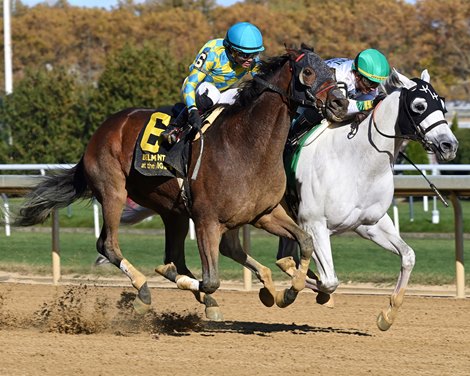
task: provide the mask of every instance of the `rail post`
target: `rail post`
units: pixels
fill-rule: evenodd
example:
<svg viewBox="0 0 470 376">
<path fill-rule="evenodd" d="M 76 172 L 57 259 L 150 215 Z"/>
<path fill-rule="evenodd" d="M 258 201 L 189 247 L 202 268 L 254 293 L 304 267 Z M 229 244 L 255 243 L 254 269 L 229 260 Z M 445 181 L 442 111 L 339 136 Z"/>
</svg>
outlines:
<svg viewBox="0 0 470 376">
<path fill-rule="evenodd" d="M 460 201 L 457 195 L 453 191 L 450 195 L 450 198 L 453 205 L 454 211 L 455 240 L 455 247 L 456 269 L 456 298 L 465 298 L 465 280 L 464 257 L 464 252 L 463 229 L 463 215 Z"/>
</svg>

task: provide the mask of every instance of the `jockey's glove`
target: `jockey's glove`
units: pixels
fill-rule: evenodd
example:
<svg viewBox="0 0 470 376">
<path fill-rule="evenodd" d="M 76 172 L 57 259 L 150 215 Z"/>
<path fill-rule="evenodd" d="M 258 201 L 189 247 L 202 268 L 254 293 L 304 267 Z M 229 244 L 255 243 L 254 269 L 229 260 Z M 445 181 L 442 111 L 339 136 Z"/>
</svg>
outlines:
<svg viewBox="0 0 470 376">
<path fill-rule="evenodd" d="M 202 122 L 198 109 L 195 107 L 191 107 L 193 108 L 189 109 L 189 114 L 188 123 L 190 124 L 194 131 L 200 131 L 202 126 Z"/>
</svg>

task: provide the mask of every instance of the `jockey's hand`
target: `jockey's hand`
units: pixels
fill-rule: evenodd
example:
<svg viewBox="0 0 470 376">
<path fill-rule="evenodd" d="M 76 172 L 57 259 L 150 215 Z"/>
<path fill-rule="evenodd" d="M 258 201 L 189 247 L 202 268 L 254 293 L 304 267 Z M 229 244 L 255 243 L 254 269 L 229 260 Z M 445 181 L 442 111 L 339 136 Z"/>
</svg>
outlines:
<svg viewBox="0 0 470 376">
<path fill-rule="evenodd" d="M 193 129 L 193 131 L 200 131 L 202 126 L 202 122 L 198 109 L 194 107 L 189 110 L 189 115 L 188 122 L 191 126 Z"/>
<path fill-rule="evenodd" d="M 355 114 L 355 117 L 352 123 L 350 124 L 354 127 L 358 126 L 360 123 L 366 119 L 370 112 L 370 110 L 366 110 L 368 111 L 362 111 Z"/>
</svg>

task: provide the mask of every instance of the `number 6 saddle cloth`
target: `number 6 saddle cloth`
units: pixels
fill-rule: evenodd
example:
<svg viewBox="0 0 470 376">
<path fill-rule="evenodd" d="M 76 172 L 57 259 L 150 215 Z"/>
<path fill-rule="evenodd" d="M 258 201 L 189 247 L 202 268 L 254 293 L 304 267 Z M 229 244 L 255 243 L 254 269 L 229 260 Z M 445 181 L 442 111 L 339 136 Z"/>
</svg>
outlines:
<svg viewBox="0 0 470 376">
<path fill-rule="evenodd" d="M 140 173 L 147 176 L 182 177 L 186 176 L 187 164 L 191 141 L 183 136 L 180 141 L 173 145 L 166 144 L 160 136 L 172 120 L 172 113 L 171 108 L 162 108 L 153 112 L 138 136 L 134 152 L 134 168 Z M 203 121 L 202 133 L 204 133 L 222 111 L 224 107 L 216 107 Z M 197 134 L 195 139 L 199 139 L 199 134 Z"/>
</svg>

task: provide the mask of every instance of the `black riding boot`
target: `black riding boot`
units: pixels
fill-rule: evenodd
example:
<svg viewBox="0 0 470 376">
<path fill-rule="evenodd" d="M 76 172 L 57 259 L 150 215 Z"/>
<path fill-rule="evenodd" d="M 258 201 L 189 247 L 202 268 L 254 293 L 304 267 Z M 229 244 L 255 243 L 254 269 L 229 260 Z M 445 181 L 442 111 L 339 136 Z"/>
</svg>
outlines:
<svg viewBox="0 0 470 376">
<path fill-rule="evenodd" d="M 186 106 L 179 114 L 166 128 L 161 134 L 162 139 L 168 144 L 171 145 L 175 144 L 178 140 L 179 135 L 183 132 L 184 128 L 187 124 L 188 120 L 188 111 Z"/>
<path fill-rule="evenodd" d="M 315 109 L 307 108 L 304 112 L 295 119 L 289 131 L 287 143 L 287 147 L 291 148 L 295 148 L 302 137 L 314 126 L 320 123 L 323 118 L 321 114 Z"/>
</svg>

